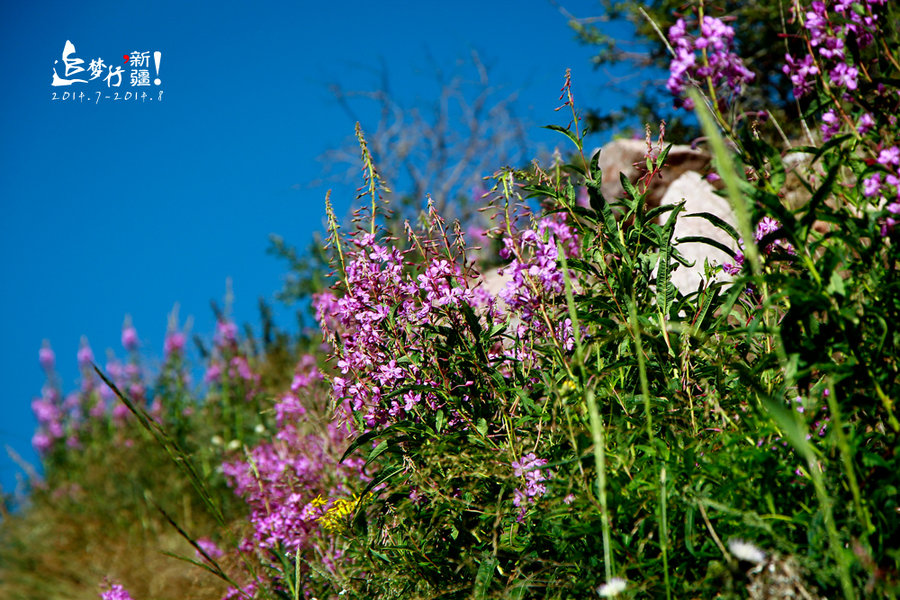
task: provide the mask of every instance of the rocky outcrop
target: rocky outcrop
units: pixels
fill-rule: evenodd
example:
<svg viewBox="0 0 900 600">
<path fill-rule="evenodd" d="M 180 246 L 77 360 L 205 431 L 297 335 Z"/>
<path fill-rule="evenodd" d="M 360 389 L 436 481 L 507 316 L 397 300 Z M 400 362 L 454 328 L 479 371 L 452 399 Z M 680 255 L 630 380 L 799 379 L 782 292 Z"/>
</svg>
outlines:
<svg viewBox="0 0 900 600">
<path fill-rule="evenodd" d="M 673 240 L 700 237 L 710 238 L 736 251 L 736 243 L 729 235 L 705 219 L 689 215 L 699 213 L 712 213 L 736 228 L 736 219 L 727 200 L 717 194 L 712 186 L 698 173 L 707 170 L 710 160 L 709 154 L 685 145 L 672 146 L 667 158 L 666 165 L 654 179 L 648 191 L 647 202 L 649 207 L 673 205 L 686 201 L 685 210 L 679 215 L 674 232 Z M 646 174 L 645 160 L 647 145 L 644 140 L 620 139 L 611 142 L 602 147 L 598 161 L 602 174 L 602 192 L 609 201 L 625 195 L 618 173 L 623 173 L 633 184 Z M 732 261 L 732 257 L 718 248 L 702 242 L 680 242 L 677 247 L 680 252 L 693 266 L 689 267 L 679 264 L 672 273 L 672 283 L 684 294 L 695 292 L 704 278 L 706 261 L 715 267 L 714 281 L 723 281 L 730 278 L 718 267 L 723 263 Z M 483 286 L 504 306 L 498 295 L 511 278 L 508 273 L 501 274 L 502 268 L 489 270 L 481 276 Z"/>
<path fill-rule="evenodd" d="M 712 186 L 697 173 L 689 171 L 683 174 L 667 188 L 660 202 L 663 206 L 676 205 L 684 200 L 686 209 L 678 216 L 675 226 L 673 238 L 676 242 L 678 251 L 694 266 L 689 268 L 679 264 L 672 274 L 672 282 L 682 293 L 686 294 L 697 290 L 704 275 L 705 262 L 715 265 L 720 265 L 725 262 L 733 262 L 731 256 L 716 247 L 700 242 L 679 242 L 677 240 L 692 237 L 705 237 L 719 242 L 733 250 L 737 250 L 737 245 L 731 236 L 704 218 L 689 216 L 698 213 L 711 213 L 736 228 L 737 221 L 728 201 L 716 193 Z M 721 269 L 716 269 L 715 280 L 725 280 L 729 278 Z"/>
<path fill-rule="evenodd" d="M 602 191 L 605 197 L 611 201 L 624 195 L 620 180 L 620 173 L 624 173 L 631 183 L 635 183 L 646 173 L 645 158 L 648 150 L 646 140 L 618 139 L 608 143 L 598 150 L 600 154 L 598 164 L 602 171 Z M 651 183 L 648 193 L 647 202 L 649 207 L 658 206 L 669 185 L 684 173 L 690 171 L 703 172 L 709 164 L 710 158 L 708 154 L 685 145 L 676 145 L 670 150 L 664 167 Z"/>
</svg>

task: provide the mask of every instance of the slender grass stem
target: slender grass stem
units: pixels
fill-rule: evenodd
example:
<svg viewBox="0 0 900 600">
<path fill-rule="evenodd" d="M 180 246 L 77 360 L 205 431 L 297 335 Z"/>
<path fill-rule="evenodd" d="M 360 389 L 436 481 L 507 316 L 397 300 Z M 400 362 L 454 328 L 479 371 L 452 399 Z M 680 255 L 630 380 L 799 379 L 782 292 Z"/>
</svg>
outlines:
<svg viewBox="0 0 900 600">
<path fill-rule="evenodd" d="M 565 292 L 568 312 L 572 325 L 576 351 L 576 367 L 579 374 L 580 388 L 584 394 L 587 405 L 595 457 L 597 476 L 597 491 L 601 507 L 601 531 L 603 543 L 605 577 L 607 582 L 613 578 L 614 566 L 611 545 L 611 528 L 607 494 L 605 436 L 604 424 L 597 406 L 593 386 L 587 383 L 583 346 L 581 338 L 581 328 L 575 304 L 572 284 L 570 279 L 567 261 L 562 247 L 558 245 L 558 254 L 562 269 L 565 285 Z"/>
<path fill-rule="evenodd" d="M 663 466 L 660 472 L 660 503 L 661 507 L 660 530 L 660 541 L 663 564 L 664 583 L 666 590 L 666 594 L 667 600 L 671 600 L 672 594 L 671 585 L 669 577 L 668 556 L 668 537 L 667 514 L 667 480 L 665 467 Z"/>
</svg>

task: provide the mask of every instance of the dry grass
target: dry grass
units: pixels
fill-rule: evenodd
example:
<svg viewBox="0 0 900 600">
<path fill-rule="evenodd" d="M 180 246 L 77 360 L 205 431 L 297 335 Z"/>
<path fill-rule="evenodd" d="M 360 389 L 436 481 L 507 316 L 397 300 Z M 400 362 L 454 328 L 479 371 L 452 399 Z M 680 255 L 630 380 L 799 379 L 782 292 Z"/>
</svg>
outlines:
<svg viewBox="0 0 900 600">
<path fill-rule="evenodd" d="M 163 552 L 194 558 L 195 551 L 145 498 L 145 491 L 157 500 L 187 532 L 199 538 L 218 532 L 214 521 L 204 513 L 193 490 L 161 450 L 151 442 L 137 440 L 131 446 L 117 445 L 116 455 L 101 457 L 85 450 L 82 462 L 68 470 L 69 478 L 53 477 L 43 487 L 34 489 L 26 506 L 0 523 L 0 598 L 30 600 L 97 599 L 105 578 L 121 583 L 139 600 L 204 600 L 221 598 L 227 588 L 220 580 L 196 566 L 169 556 Z"/>
</svg>

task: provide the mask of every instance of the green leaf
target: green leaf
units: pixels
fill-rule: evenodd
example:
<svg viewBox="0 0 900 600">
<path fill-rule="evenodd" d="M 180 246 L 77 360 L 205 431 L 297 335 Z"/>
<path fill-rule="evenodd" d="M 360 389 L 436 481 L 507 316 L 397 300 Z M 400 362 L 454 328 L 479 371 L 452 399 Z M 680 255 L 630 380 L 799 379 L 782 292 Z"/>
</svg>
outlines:
<svg viewBox="0 0 900 600">
<path fill-rule="evenodd" d="M 403 465 L 395 467 L 382 469 L 369 483 L 359 496 L 364 498 L 373 488 L 382 483 L 386 482 L 398 474 L 404 471 Z"/>
<path fill-rule="evenodd" d="M 499 323 L 492 325 L 492 326 L 487 337 L 492 338 L 502 333 L 507 329 L 508 325 L 505 323 Z"/>
<path fill-rule="evenodd" d="M 613 214 L 609 204 L 602 193 L 601 184 L 595 181 L 586 182 L 588 190 L 591 207 L 601 215 L 603 223 L 605 236 L 603 237 L 616 253 L 621 254 L 625 253 L 618 238 L 618 223 Z"/>
<path fill-rule="evenodd" d="M 388 449 L 391 444 L 392 440 L 383 440 L 371 451 L 366 461 L 365 465 L 367 466 L 375 459 Z"/>
<path fill-rule="evenodd" d="M 600 156 L 602 150 L 598 150 L 592 157 L 590 163 L 590 170 L 588 174 L 590 179 L 598 181 L 602 180 L 602 171 L 599 166 L 599 162 Z"/>
<path fill-rule="evenodd" d="M 693 213 L 685 215 L 685 218 L 703 218 L 718 228 L 724 231 L 737 242 L 741 236 L 731 225 L 716 215 L 708 212 L 703 212 L 699 213 Z"/>
<path fill-rule="evenodd" d="M 570 207 L 575 206 L 577 201 L 575 189 L 570 180 L 566 180 L 565 195 L 567 201 L 564 206 Z"/>
<path fill-rule="evenodd" d="M 834 272 L 833 270 L 826 290 L 829 294 L 836 294 L 842 296 L 846 296 L 843 278 L 840 275 L 836 269 Z"/>
<path fill-rule="evenodd" d="M 473 596 L 476 600 L 483 600 L 486 596 L 492 580 L 494 571 L 499 563 L 498 559 L 492 555 L 483 559 L 476 574 Z"/>
<path fill-rule="evenodd" d="M 735 251 L 729 247 L 716 240 L 702 236 L 687 236 L 676 239 L 679 244 L 684 243 L 684 244 L 691 243 L 703 243 L 716 248 L 726 253 L 732 257 L 735 257 Z"/>
<path fill-rule="evenodd" d="M 656 168 L 658 169 L 662 167 L 669 153 L 673 146 L 673 144 L 669 144 L 656 159 Z"/>
<path fill-rule="evenodd" d="M 361 446 L 376 438 L 381 436 L 388 437 L 392 435 L 397 431 L 402 431 L 411 425 L 411 421 L 405 420 L 393 424 L 382 430 L 375 430 L 367 432 L 354 439 L 345 451 L 339 462 L 341 463 L 354 451 Z M 425 388 L 429 391 L 434 388 Z"/>
<path fill-rule="evenodd" d="M 649 222 L 655 220 L 658 216 L 675 208 L 675 205 L 668 204 L 656 207 L 652 209 L 646 213 L 645 220 Z"/>
<path fill-rule="evenodd" d="M 803 241 L 807 237 L 809 230 L 812 226 L 817 218 L 818 208 L 831 194 L 833 186 L 838 174 L 839 166 L 834 166 L 826 175 L 824 180 L 805 207 L 806 212 L 799 222 L 803 228 L 800 235 L 803 239 L 798 241 Z"/>
<path fill-rule="evenodd" d="M 460 303 L 460 304 L 467 324 L 476 340 L 481 336 L 482 330 L 480 322 L 469 304 L 465 302 Z"/>
<path fill-rule="evenodd" d="M 635 202 L 642 198 L 642 196 L 624 173 L 620 172 L 620 182 L 623 188 L 630 198 Z"/>
<path fill-rule="evenodd" d="M 479 418 L 476 423 L 476 429 L 481 435 L 486 437 L 488 429 L 487 421 L 483 418 Z"/>
<path fill-rule="evenodd" d="M 684 202 L 680 202 L 671 213 L 662 231 L 659 256 L 657 264 L 657 304 L 660 308 L 663 315 L 668 315 L 675 293 L 675 289 L 671 282 L 671 270 L 670 263 L 672 251 L 672 238 L 678 213 L 684 210 Z"/>
<path fill-rule="evenodd" d="M 339 463 L 343 463 L 344 460 L 354 452 L 357 448 L 378 436 L 383 434 L 385 432 L 379 431 L 370 431 L 361 435 L 351 442 L 341 457 Z"/>
<path fill-rule="evenodd" d="M 570 139 L 576 146 L 580 150 L 582 147 L 582 142 L 578 139 L 574 133 L 567 128 L 562 127 L 557 125 L 545 125 L 544 128 L 561 133 Z"/>
</svg>

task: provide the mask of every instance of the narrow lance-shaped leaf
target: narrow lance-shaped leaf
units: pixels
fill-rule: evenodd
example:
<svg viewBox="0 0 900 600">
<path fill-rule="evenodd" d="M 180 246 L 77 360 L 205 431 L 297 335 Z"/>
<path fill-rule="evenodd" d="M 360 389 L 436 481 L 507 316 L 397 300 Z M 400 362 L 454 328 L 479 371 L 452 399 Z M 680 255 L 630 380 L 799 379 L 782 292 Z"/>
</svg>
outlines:
<svg viewBox="0 0 900 600">
<path fill-rule="evenodd" d="M 685 201 L 681 201 L 671 213 L 662 231 L 660 242 L 660 248 L 657 271 L 657 304 L 661 310 L 663 315 L 668 315 L 674 295 L 674 287 L 671 283 L 671 274 L 670 263 L 672 252 L 672 239 L 677 216 L 684 208 Z"/>
</svg>

